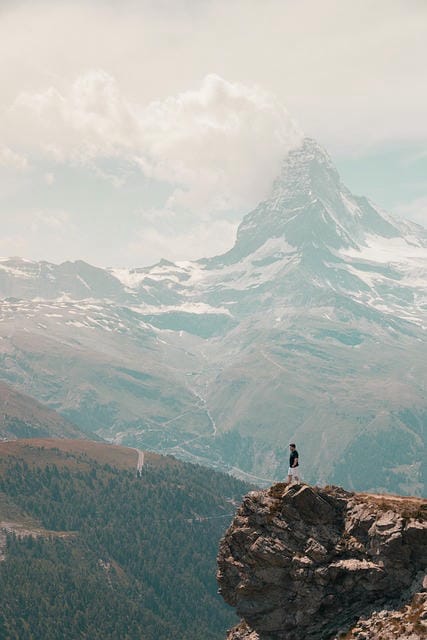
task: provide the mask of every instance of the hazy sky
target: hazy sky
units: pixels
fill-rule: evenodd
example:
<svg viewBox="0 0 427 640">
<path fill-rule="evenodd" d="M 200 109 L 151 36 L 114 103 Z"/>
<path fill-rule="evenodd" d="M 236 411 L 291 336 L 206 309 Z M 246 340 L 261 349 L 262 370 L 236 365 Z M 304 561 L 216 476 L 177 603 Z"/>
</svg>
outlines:
<svg viewBox="0 0 427 640">
<path fill-rule="evenodd" d="M 132 266 L 149 264 L 161 259 L 191 259 L 220 253 L 231 246 L 239 219 L 267 194 L 284 154 L 305 134 L 316 138 L 331 154 L 345 182 L 356 193 L 366 195 L 388 210 L 427 225 L 427 2 L 423 0 L 120 0 L 0 0 L 0 254 L 55 261 L 82 259 L 103 266 Z"/>
</svg>

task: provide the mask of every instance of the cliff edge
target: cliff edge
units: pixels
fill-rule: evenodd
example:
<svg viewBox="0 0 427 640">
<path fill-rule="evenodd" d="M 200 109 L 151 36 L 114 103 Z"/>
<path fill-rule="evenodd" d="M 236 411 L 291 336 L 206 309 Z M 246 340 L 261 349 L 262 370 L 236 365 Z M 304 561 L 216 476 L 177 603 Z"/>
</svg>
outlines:
<svg viewBox="0 0 427 640">
<path fill-rule="evenodd" d="M 337 638 L 367 640 L 410 639 L 425 638 L 427 634 L 427 502 L 416 498 L 349 493 L 337 487 L 318 488 L 305 485 L 287 485 L 279 483 L 267 490 L 251 492 L 245 498 L 235 518 L 221 542 L 218 558 L 218 580 L 221 594 L 227 603 L 235 607 L 243 622 L 229 632 L 227 640 L 330 640 Z"/>
</svg>

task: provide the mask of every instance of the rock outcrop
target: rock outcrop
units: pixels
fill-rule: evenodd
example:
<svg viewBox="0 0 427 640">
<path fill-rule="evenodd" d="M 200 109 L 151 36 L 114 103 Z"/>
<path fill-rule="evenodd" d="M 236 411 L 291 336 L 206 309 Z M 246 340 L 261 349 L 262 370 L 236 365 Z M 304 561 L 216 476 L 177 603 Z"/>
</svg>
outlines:
<svg viewBox="0 0 427 640">
<path fill-rule="evenodd" d="M 247 495 L 220 545 L 218 579 L 221 593 L 227 603 L 235 607 L 243 622 L 229 633 L 228 640 L 325 640 L 337 638 L 381 639 L 396 638 L 424 638 L 427 632 L 427 584 L 424 578 L 427 562 L 427 503 L 420 499 L 350 493 L 336 487 L 322 489 L 305 485 L 276 484 L 268 490 L 252 492 Z"/>
</svg>

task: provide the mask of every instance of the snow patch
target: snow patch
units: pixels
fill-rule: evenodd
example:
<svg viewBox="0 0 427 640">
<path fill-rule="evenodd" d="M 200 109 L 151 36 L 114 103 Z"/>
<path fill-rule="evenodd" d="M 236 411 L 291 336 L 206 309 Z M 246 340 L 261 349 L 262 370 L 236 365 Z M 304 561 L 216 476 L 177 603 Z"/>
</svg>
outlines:
<svg viewBox="0 0 427 640">
<path fill-rule="evenodd" d="M 349 248 L 341 249 L 339 253 L 345 257 L 357 258 L 375 262 L 392 264 L 395 263 L 406 263 L 410 260 L 417 259 L 427 261 L 427 248 L 420 245 L 416 238 L 405 238 L 399 237 L 387 238 L 375 235 L 367 235 L 365 239 L 366 246 L 360 246 L 359 250 Z"/>
<path fill-rule="evenodd" d="M 33 277 L 32 274 L 30 274 L 17 268 L 12 267 L 3 265 L 4 264 L 0 264 L 0 269 L 16 277 L 28 279 L 30 279 Z"/>
<path fill-rule="evenodd" d="M 70 320 L 65 322 L 67 323 L 65 324 L 75 326 L 81 328 L 92 328 L 87 325 L 79 321 L 76 321 Z"/>
<path fill-rule="evenodd" d="M 147 272 L 138 272 L 133 270 L 121 268 L 110 269 L 110 273 L 126 287 L 126 288 L 131 289 L 137 288 L 141 283 L 147 276 Z"/>
<path fill-rule="evenodd" d="M 163 305 L 159 306 L 143 305 L 136 307 L 130 307 L 131 310 L 139 314 L 147 314 L 158 315 L 166 313 L 180 312 L 185 313 L 202 315 L 207 314 L 224 315 L 232 317 L 231 311 L 223 307 L 213 307 L 205 303 L 184 303 L 180 305 Z"/>
<path fill-rule="evenodd" d="M 85 280 L 79 275 L 77 275 L 77 279 L 89 290 L 91 290 L 91 288 Z"/>
</svg>

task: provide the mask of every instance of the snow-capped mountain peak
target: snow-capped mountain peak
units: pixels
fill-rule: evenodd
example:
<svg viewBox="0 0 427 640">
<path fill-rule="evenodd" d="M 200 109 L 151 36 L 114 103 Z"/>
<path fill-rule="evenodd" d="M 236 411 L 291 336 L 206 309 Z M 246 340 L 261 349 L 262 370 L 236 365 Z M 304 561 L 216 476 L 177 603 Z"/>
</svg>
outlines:
<svg viewBox="0 0 427 640">
<path fill-rule="evenodd" d="M 423 237 L 422 229 L 416 229 L 416 225 L 401 223 L 379 209 L 366 198 L 353 195 L 343 183 L 327 152 L 313 140 L 306 138 L 300 146 L 290 152 L 284 160 L 280 174 L 274 184 L 271 195 L 244 218 L 238 229 L 235 246 L 224 256 L 214 259 L 214 263 L 222 261 L 229 264 L 238 261 L 254 252 L 272 237 L 283 237 L 288 244 L 296 248 L 305 258 L 315 262 L 324 261 L 328 253 L 348 249 L 357 250 L 366 245 L 367 237 L 397 238 L 411 234 L 419 239 Z"/>
<path fill-rule="evenodd" d="M 22 391 L 48 402 L 85 429 L 136 445 L 145 446 L 262 478 L 273 472 L 283 478 L 282 455 L 277 456 L 277 442 L 285 435 L 304 442 L 304 454 L 312 471 L 311 481 L 326 480 L 357 482 L 366 459 L 366 431 L 387 454 L 378 484 L 406 491 L 409 485 L 420 491 L 421 430 L 425 420 L 425 352 L 427 269 L 426 231 L 417 225 L 395 218 L 346 188 L 326 151 L 308 138 L 288 154 L 270 195 L 242 220 L 233 250 L 211 259 L 174 263 L 163 261 L 150 267 L 130 269 L 99 269 L 81 261 L 58 265 L 14 259 L 0 260 L 0 380 L 16 381 Z M 416 464 L 408 465 L 408 446 Z"/>
</svg>

